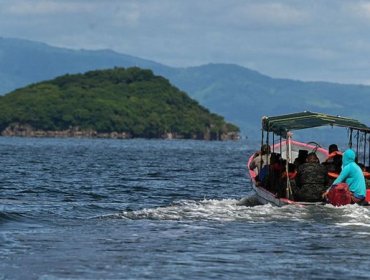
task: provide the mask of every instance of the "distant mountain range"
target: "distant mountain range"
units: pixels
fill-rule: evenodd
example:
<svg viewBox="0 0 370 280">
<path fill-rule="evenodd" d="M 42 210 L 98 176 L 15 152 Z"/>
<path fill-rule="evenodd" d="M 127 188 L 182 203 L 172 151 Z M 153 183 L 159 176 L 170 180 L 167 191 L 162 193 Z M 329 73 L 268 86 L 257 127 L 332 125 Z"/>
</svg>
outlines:
<svg viewBox="0 0 370 280">
<path fill-rule="evenodd" d="M 305 110 L 355 118 L 369 125 L 370 121 L 370 86 L 358 85 L 351 85 L 323 82 L 306 82 L 284 79 L 275 79 L 243 67 L 231 64 L 211 64 L 194 67 L 182 68 L 174 68 L 152 61 L 114 52 L 110 50 L 93 51 L 89 50 L 74 50 L 54 47 L 41 43 L 18 39 L 0 38 L 0 94 L 4 94 L 17 88 L 41 81 L 51 79 L 64 74 L 82 73 L 90 70 L 103 69 L 115 67 L 128 67 L 135 66 L 151 69 L 156 74 L 166 77 L 173 85 L 186 92 L 204 106 L 216 113 L 224 116 L 226 120 L 236 124 L 241 128 L 242 134 L 249 136 L 260 135 L 260 121 L 262 116 L 296 112 Z"/>
</svg>

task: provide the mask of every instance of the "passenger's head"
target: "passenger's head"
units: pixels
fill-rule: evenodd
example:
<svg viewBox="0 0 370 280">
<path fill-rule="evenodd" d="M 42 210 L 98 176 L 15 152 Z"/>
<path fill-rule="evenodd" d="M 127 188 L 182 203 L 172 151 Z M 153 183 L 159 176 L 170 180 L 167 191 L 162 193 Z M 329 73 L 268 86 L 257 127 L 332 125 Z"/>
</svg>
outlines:
<svg viewBox="0 0 370 280">
<path fill-rule="evenodd" d="M 270 146 L 266 144 L 263 144 L 261 147 L 261 152 L 262 154 L 266 154 L 270 153 Z"/>
<path fill-rule="evenodd" d="M 276 153 L 271 153 L 270 159 L 270 163 L 272 164 L 280 162 L 280 154 Z"/>
<path fill-rule="evenodd" d="M 335 151 L 339 151 L 337 145 L 335 144 L 331 144 L 329 147 L 329 154 Z"/>
<path fill-rule="evenodd" d="M 305 160 L 307 158 L 308 152 L 307 150 L 299 150 L 298 153 L 298 158 L 301 159 Z"/>
<path fill-rule="evenodd" d="M 306 162 L 309 163 L 319 163 L 319 159 L 316 154 L 312 152 L 313 153 L 309 153 L 306 159 Z"/>
<path fill-rule="evenodd" d="M 355 162 L 356 158 L 356 156 L 355 152 L 351 149 L 348 149 L 344 152 L 343 157 L 343 165 L 345 166 L 350 163 L 353 162 Z"/>
</svg>

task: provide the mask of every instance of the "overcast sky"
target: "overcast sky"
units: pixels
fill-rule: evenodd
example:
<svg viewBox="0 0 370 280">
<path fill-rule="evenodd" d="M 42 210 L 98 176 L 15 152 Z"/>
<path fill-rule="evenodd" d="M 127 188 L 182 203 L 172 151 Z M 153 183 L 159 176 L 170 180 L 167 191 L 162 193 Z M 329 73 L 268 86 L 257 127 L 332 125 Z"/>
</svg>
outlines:
<svg viewBox="0 0 370 280">
<path fill-rule="evenodd" d="M 370 1 L 360 0 L 229 0 L 45 0 L 0 0 L 0 36 L 33 40 L 47 43 L 51 45 L 75 49 L 108 49 L 178 67 L 195 66 L 208 63 L 233 63 L 253 69 L 272 77 L 287 78 L 304 80 L 370 84 Z"/>
</svg>

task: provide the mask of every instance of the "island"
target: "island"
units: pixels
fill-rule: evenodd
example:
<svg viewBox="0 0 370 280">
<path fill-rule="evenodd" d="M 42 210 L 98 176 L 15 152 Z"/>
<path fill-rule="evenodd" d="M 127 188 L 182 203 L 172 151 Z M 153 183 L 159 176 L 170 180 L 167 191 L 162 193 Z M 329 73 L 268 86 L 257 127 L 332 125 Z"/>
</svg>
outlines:
<svg viewBox="0 0 370 280">
<path fill-rule="evenodd" d="M 2 136 L 60 137 L 97 137 L 126 139 L 131 138 L 197 139 L 208 140 L 218 140 L 239 139 L 239 129 L 236 125 L 226 122 L 223 117 L 211 112 L 177 88 L 170 84 L 168 80 L 161 76 L 154 75 L 152 71 L 136 67 L 126 68 L 116 67 L 112 69 L 91 71 L 81 74 L 67 74 L 54 79 L 33 84 L 16 90 L 0 97 L 0 132 Z"/>
</svg>

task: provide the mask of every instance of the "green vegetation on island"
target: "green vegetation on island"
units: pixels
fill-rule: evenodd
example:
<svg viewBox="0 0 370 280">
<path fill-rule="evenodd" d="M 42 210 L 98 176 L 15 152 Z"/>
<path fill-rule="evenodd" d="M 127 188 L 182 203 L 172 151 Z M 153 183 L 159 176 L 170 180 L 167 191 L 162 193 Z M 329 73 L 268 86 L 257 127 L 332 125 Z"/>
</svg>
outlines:
<svg viewBox="0 0 370 280">
<path fill-rule="evenodd" d="M 212 113 L 172 85 L 163 77 L 154 75 L 151 70 L 145 70 L 135 67 L 92 71 L 82 74 L 66 75 L 50 80 L 27 86 L 0 97 L 0 129 L 3 135 L 18 135 L 13 130 L 27 126 L 33 131 L 92 131 L 96 134 L 123 133 L 127 137 L 159 138 L 164 137 L 204 139 L 225 139 L 235 137 L 239 131 L 238 127 L 224 121 L 223 117 Z"/>
</svg>

